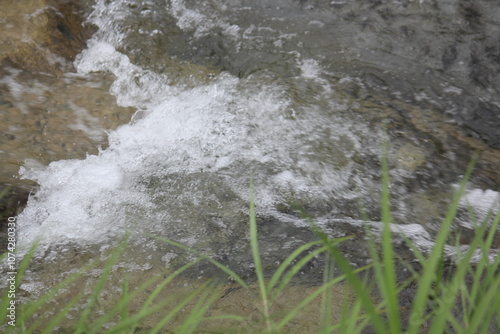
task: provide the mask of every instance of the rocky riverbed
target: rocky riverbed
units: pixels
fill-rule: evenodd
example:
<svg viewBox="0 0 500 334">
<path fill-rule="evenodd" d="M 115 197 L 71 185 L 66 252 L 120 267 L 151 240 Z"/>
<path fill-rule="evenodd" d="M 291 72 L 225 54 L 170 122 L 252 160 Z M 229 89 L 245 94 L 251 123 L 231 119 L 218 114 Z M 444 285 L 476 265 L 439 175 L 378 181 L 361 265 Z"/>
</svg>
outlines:
<svg viewBox="0 0 500 334">
<path fill-rule="evenodd" d="M 375 231 L 378 227 L 382 137 L 387 136 L 394 220 L 415 237 L 414 242 L 428 245 L 439 228 L 456 188 L 474 152 L 479 156 L 468 190 L 468 199 L 479 218 L 485 216 L 490 206 L 497 211 L 500 180 L 500 51 L 499 46 L 500 6 L 491 1 L 280 1 L 213 0 L 201 4 L 194 1 L 68 1 L 36 0 L 22 5 L 12 0 L 0 15 L 0 117 L 0 183 L 5 192 L 1 201 L 2 219 L 19 213 L 32 193 L 26 210 L 19 215 L 19 243 L 26 245 L 44 232 L 41 248 L 21 289 L 31 298 L 103 252 L 127 230 L 132 231 L 131 250 L 110 284 L 119 286 L 121 269 L 130 272 L 131 282 L 183 264 L 192 257 L 149 236 L 154 235 L 180 241 L 224 262 L 245 277 L 252 278 L 252 261 L 248 246 L 248 179 L 253 174 L 262 251 L 266 268 L 270 273 L 294 248 L 316 238 L 295 208 L 300 206 L 333 237 L 355 236 L 341 248 L 353 264 L 366 265 L 367 251 L 360 206 L 364 207 Z M 471 224 L 464 201 L 454 228 L 464 246 L 470 240 Z M 304 269 L 300 284 L 321 282 L 323 263 L 319 258 Z M 200 265 L 185 275 L 190 280 L 212 276 L 217 269 Z M 411 252 L 397 241 L 401 257 L 412 260 Z M 91 287 L 96 278 L 89 276 L 86 286 Z M 500 231 L 494 245 L 500 248 Z"/>
</svg>

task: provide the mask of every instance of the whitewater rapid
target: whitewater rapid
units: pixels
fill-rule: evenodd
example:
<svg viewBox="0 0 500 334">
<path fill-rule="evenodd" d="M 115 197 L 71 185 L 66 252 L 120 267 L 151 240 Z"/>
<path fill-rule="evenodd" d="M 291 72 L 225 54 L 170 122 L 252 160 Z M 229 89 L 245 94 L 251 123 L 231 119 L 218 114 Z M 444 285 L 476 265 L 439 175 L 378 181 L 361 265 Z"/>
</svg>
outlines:
<svg viewBox="0 0 500 334">
<path fill-rule="evenodd" d="M 314 59 L 297 51 L 286 52 L 292 61 L 295 75 L 282 78 L 271 71 L 261 70 L 242 78 L 225 70 L 198 82 L 174 80 L 168 71 L 162 73 L 136 64 L 122 50 L 126 48 L 127 32 L 120 23 L 130 16 L 126 1 L 97 2 L 89 20 L 99 28 L 87 47 L 76 59 L 75 67 L 80 75 L 97 72 L 111 73 L 116 77 L 109 93 L 115 96 L 118 105 L 136 108 L 137 112 L 130 122 L 108 133 L 109 146 L 82 160 L 65 160 L 53 162 L 47 166 L 23 166 L 20 171 L 20 177 L 36 181 L 39 186 L 18 218 L 20 245 L 25 248 L 39 238 L 44 245 L 73 242 L 82 245 L 106 243 L 131 230 L 145 234 L 169 235 L 169 231 L 182 230 L 182 238 L 194 246 L 207 236 L 207 229 L 198 230 L 193 224 L 205 224 L 206 217 L 198 217 L 199 221 L 185 221 L 192 218 L 186 211 L 204 206 L 204 201 L 212 201 L 215 211 L 224 212 L 228 205 L 241 205 L 235 211 L 247 213 L 250 176 L 254 174 L 257 210 L 260 215 L 300 224 L 300 219 L 278 208 L 291 199 L 298 199 L 322 216 L 353 215 L 361 202 L 377 211 L 379 180 L 379 163 L 384 131 L 350 112 L 350 102 L 331 98 L 335 90 L 329 80 L 333 73 L 321 65 L 321 57 Z M 296 36 L 265 26 L 253 25 L 244 30 L 223 16 L 210 16 L 205 12 L 188 9 L 182 1 L 176 0 L 166 9 L 176 20 L 177 27 L 194 40 L 201 40 L 216 31 L 242 49 L 246 42 L 258 43 L 258 33 L 264 31 L 278 34 L 273 47 L 280 50 Z M 489 192 L 482 196 L 473 188 L 468 198 L 481 208 L 494 207 L 499 197 Z M 404 220 L 409 210 L 404 200 L 412 198 L 402 185 L 394 188 L 402 200 L 396 206 L 395 216 Z M 419 224 L 399 229 L 421 239 L 424 250 L 429 248 L 430 237 Z M 395 182 L 401 184 L 412 177 L 413 170 L 396 165 L 392 171 Z M 231 230 L 228 221 L 216 216 L 215 223 L 223 229 Z M 224 191 L 203 192 L 212 183 Z M 154 37 L 162 33 L 152 27 L 145 35 Z M 322 21 L 311 21 L 310 26 L 321 27 Z M 339 81 L 356 82 L 353 78 L 346 76 Z M 154 15 L 145 9 L 140 15 Z"/>
</svg>

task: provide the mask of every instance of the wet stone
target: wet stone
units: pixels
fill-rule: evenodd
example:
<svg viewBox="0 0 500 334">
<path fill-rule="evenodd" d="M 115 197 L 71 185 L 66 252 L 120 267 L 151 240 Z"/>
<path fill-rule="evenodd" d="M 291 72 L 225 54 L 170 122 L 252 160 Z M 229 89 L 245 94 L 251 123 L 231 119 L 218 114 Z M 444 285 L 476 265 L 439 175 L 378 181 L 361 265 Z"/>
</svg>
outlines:
<svg viewBox="0 0 500 334">
<path fill-rule="evenodd" d="M 2 27 L 2 34 L 0 34 L 0 62 L 5 61 L 29 71 L 42 71 L 51 73 L 65 71 L 72 67 L 71 61 L 85 46 L 85 42 L 92 32 L 92 28 L 84 25 L 80 14 L 79 1 L 32 0 L 27 1 L 4 1 L 0 15 L 0 23 Z"/>
<path fill-rule="evenodd" d="M 106 132 L 128 122 L 135 110 L 117 106 L 115 98 L 108 93 L 112 78 L 108 75 L 96 74 L 83 76 L 72 73 L 57 76 L 41 73 L 31 73 L 10 67 L 0 68 L 1 77 L 0 82 L 0 91 L 6 103 L 0 107 L 3 122 L 0 122 L 0 157 L 5 163 L 0 168 L 0 183 L 26 187 L 30 187 L 32 183 L 14 178 L 27 159 L 45 165 L 56 160 L 76 158 L 83 158 L 88 154 L 96 154 L 99 147 L 107 147 L 107 136 Z"/>
<path fill-rule="evenodd" d="M 165 1 L 127 2 L 133 12 L 115 29 L 131 32 L 116 49 L 126 54 L 134 64 L 167 75 L 170 85 L 188 87 L 210 83 L 213 76 L 225 71 L 255 84 L 255 90 L 262 90 L 262 83 L 275 82 L 291 100 L 286 120 L 299 120 L 303 117 L 318 117 L 326 125 L 345 117 L 366 127 L 351 130 L 352 138 L 327 131 L 320 125 L 299 138 L 304 147 L 291 153 L 291 162 L 306 161 L 310 169 L 269 163 L 224 167 L 219 172 L 203 171 L 163 174 L 161 165 L 153 174 L 141 173 L 133 186 L 150 196 L 150 206 L 137 208 L 132 205 L 126 216 L 132 236 L 125 259 L 119 263 L 100 306 L 104 310 L 115 303 L 125 274 L 130 275 L 130 286 L 179 267 L 195 257 L 192 253 L 156 239 L 150 235 L 180 242 L 229 266 L 250 282 L 255 280 L 248 233 L 248 200 L 234 188 L 247 188 L 248 184 L 234 186 L 254 167 L 257 184 L 266 185 L 280 172 L 307 175 L 313 185 L 322 185 L 323 193 L 296 192 L 294 187 L 269 188 L 277 195 L 270 207 L 258 207 L 257 221 L 265 271 L 268 277 L 293 249 L 317 238 L 301 216 L 306 211 L 330 237 L 352 237 L 338 246 L 354 266 L 365 266 L 369 261 L 364 222 L 360 220 L 362 205 L 374 231 L 380 231 L 380 151 L 367 149 L 375 145 L 367 134 L 387 132 L 391 178 L 392 207 L 396 225 L 419 224 L 423 235 L 435 236 L 453 194 L 450 184 L 456 183 L 466 166 L 473 151 L 481 152 L 472 183 L 495 190 L 500 183 L 500 154 L 496 147 L 496 78 L 485 74 L 498 72 L 495 44 L 498 27 L 481 18 L 495 19 L 495 11 L 488 12 L 487 1 L 478 1 L 474 6 L 459 2 L 439 7 L 435 1 L 366 2 L 278 1 L 271 5 L 262 1 L 239 1 L 233 10 L 225 9 L 223 15 L 230 30 L 219 26 L 205 36 L 195 25 L 181 30 L 173 14 L 165 11 Z M 8 179 L 28 157 L 28 164 L 46 164 L 57 159 L 78 158 L 95 153 L 99 145 L 106 146 L 105 131 L 128 122 L 133 110 L 115 107 L 113 97 L 106 95 L 113 77 L 102 73 L 81 76 L 68 73 L 56 76 L 39 59 L 19 61 L 16 55 L 6 54 L 0 84 L 0 111 L 9 121 L 1 124 L 2 178 Z M 115 244 L 63 243 L 48 245 L 35 258 L 23 289 L 32 299 L 73 270 L 93 261 L 104 261 Z M 184 282 L 172 289 L 180 291 L 182 286 L 196 287 L 202 278 L 217 276 L 218 269 L 207 263 L 199 263 L 183 275 Z M 296 282 L 300 287 L 321 284 L 324 258 L 315 258 L 304 268 Z M 207 20 L 218 17 L 219 0 L 206 2 L 184 1 L 187 7 L 203 11 Z M 454 232 L 464 244 L 474 237 L 468 225 L 470 219 L 462 209 Z M 61 40 L 74 41 L 77 36 L 66 22 L 58 22 L 54 29 Z M 402 261 L 413 262 L 412 253 L 398 237 L 394 245 Z M 86 276 L 81 285 L 90 293 L 102 270 L 96 270 Z M 237 295 L 231 287 L 225 300 L 235 299 L 224 307 L 238 306 L 247 295 Z M 50 306 L 57 311 L 59 301 L 70 300 L 79 288 L 70 289 Z M 403 296 L 402 307 L 409 306 L 414 287 L 410 287 Z M 323 185 L 325 172 L 344 185 Z M 38 63 L 48 73 L 31 73 L 25 69 Z M 256 18 L 266 28 L 261 30 L 251 26 Z M 404 267 L 398 267 L 398 276 L 404 281 Z M 469 49 L 476 43 L 481 46 L 471 54 Z M 311 64 L 323 70 L 310 73 Z M 33 289 L 40 281 L 47 286 Z M 58 65 L 72 67 L 62 60 Z M 231 25 L 237 21 L 240 31 Z M 317 62 L 306 62 L 319 56 Z"/>
</svg>

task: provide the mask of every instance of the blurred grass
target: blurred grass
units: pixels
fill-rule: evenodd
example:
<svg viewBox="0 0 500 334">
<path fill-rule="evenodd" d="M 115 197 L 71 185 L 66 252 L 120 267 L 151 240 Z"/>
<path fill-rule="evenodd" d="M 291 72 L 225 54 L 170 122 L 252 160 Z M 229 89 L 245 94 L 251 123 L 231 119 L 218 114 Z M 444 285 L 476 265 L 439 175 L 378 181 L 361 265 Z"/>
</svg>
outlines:
<svg viewBox="0 0 500 334">
<path fill-rule="evenodd" d="M 253 193 L 253 183 L 250 184 L 250 217 L 249 221 L 250 243 L 257 282 L 255 287 L 229 267 L 198 251 L 172 240 L 156 238 L 192 254 L 197 257 L 162 279 L 155 277 L 146 280 L 139 286 L 132 288 L 126 279 L 122 280 L 121 293 L 115 305 L 102 314 L 96 313 L 96 306 L 115 265 L 123 254 L 126 240 L 112 252 L 90 294 L 81 291 L 65 304 L 60 305 L 60 311 L 53 316 L 36 317 L 54 297 L 96 266 L 92 263 L 78 272 L 71 274 L 37 299 L 18 306 L 15 327 L 3 325 L 3 333 L 52 333 L 63 324 L 67 327 L 67 316 L 77 304 L 84 306 L 78 317 L 70 327 L 74 333 L 134 333 L 142 328 L 143 321 L 154 314 L 163 314 L 147 333 L 165 333 L 167 329 L 174 333 L 288 333 L 291 324 L 301 319 L 299 315 L 314 301 L 320 300 L 318 333 L 362 333 L 368 330 L 377 333 L 488 333 L 499 329 L 500 292 L 500 256 L 491 257 L 492 245 L 500 220 L 500 211 L 491 213 L 484 221 L 477 221 L 471 209 L 469 214 L 476 227 L 476 234 L 467 249 L 457 247 L 452 264 L 446 264 L 444 248 L 452 242 L 450 230 L 475 161 L 470 163 L 429 255 L 422 254 L 406 237 L 405 241 L 420 265 L 420 271 L 408 266 L 412 277 L 405 282 L 397 282 L 397 260 L 393 244 L 393 226 L 390 208 L 389 171 L 386 151 L 382 161 L 381 207 L 382 231 L 377 246 L 376 239 L 367 228 L 370 266 L 354 268 L 337 246 L 350 238 L 330 238 L 304 213 L 318 240 L 299 246 L 281 263 L 271 275 L 265 275 L 260 252 Z M 224 286 L 213 280 L 205 280 L 188 293 L 172 292 L 168 297 L 158 298 L 180 275 L 201 261 L 208 261 L 233 281 L 238 288 L 249 292 L 254 298 L 240 303 L 258 303 L 257 307 L 262 317 L 256 320 L 250 315 L 228 309 L 211 312 L 224 293 Z M 325 264 L 322 283 L 306 296 L 284 310 L 276 311 L 278 301 L 293 284 L 293 279 L 307 263 L 320 256 L 325 258 Z M 411 283 L 417 287 L 410 309 L 402 309 L 399 294 Z M 35 244 L 19 264 L 16 282 L 18 288 L 36 248 Z M 0 304 L 0 317 L 6 320 L 9 299 L 5 293 Z M 131 303 L 142 293 L 148 293 L 140 308 L 132 311 Z M 210 324 L 224 324 L 222 328 L 208 330 Z M 337 286 L 353 293 L 338 294 Z M 334 308 L 333 300 L 341 300 L 341 307 Z M 182 312 L 182 322 L 174 322 Z M 339 318 L 332 316 L 337 311 Z M 367 277 L 374 277 L 370 283 Z"/>
</svg>

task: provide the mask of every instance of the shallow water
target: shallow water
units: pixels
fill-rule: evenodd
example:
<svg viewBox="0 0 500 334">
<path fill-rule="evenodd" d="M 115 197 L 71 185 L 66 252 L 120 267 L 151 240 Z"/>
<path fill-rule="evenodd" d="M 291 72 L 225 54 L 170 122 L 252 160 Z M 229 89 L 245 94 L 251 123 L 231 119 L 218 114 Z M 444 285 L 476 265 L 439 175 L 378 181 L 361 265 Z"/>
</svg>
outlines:
<svg viewBox="0 0 500 334">
<path fill-rule="evenodd" d="M 25 134 L 35 136 L 26 123 L 38 121 L 22 117 L 24 105 L 30 114 L 32 104 L 51 111 L 39 123 L 43 140 L 32 139 L 46 154 L 35 163 L 25 162 L 20 171 L 21 179 L 34 181 L 39 185 L 18 219 L 20 248 L 29 246 L 38 236 L 42 238 L 42 250 L 35 260 L 51 262 L 70 249 L 98 248 L 132 230 L 132 244 L 144 253 L 137 258 L 138 270 L 150 269 L 144 262 L 167 263 L 178 255 L 175 250 L 150 238 L 149 234 L 174 239 L 237 265 L 243 272 L 250 269 L 247 240 L 249 179 L 253 176 L 259 228 L 262 232 L 263 256 L 270 267 L 289 253 L 290 249 L 314 237 L 293 207 L 299 205 L 335 237 L 353 233 L 360 239 L 344 250 L 353 257 L 363 257 L 360 205 L 375 225 L 379 218 L 380 160 L 384 138 L 388 142 L 393 218 L 424 252 L 429 246 L 474 150 L 480 151 L 477 168 L 469 187 L 469 199 L 478 215 L 485 216 L 489 207 L 498 209 L 499 151 L 490 145 L 495 142 L 494 134 L 475 135 L 461 124 L 479 107 L 498 105 L 494 76 L 479 84 L 460 63 L 460 48 L 445 64 L 437 54 L 445 49 L 429 39 L 427 54 L 418 47 L 419 40 L 397 35 L 389 42 L 390 29 L 405 22 L 406 29 L 423 38 L 440 24 L 431 20 L 437 15 L 462 15 L 458 7 L 434 9 L 427 1 L 405 2 L 405 6 L 373 8 L 363 2 L 358 8 L 338 2 L 306 1 L 229 1 L 217 0 L 202 2 L 174 0 L 170 1 L 97 1 L 87 20 L 98 27 L 87 48 L 78 55 L 74 63 L 75 72 L 50 85 L 22 83 L 10 69 L 2 79 L 19 111 L 19 127 L 26 127 Z M 82 137 L 50 137 L 51 123 L 64 121 Z M 456 228 L 470 228 L 468 216 L 462 214 Z M 88 90 L 94 101 L 83 106 L 79 99 Z M 48 92 L 64 82 L 61 96 Z M 418 30 L 419 20 L 428 20 L 428 30 Z M 395 17 L 393 26 L 387 24 L 389 8 Z M 111 105 L 114 98 L 119 107 L 107 109 L 100 105 Z M 70 150 L 73 142 L 79 147 L 78 153 Z M 466 29 L 472 23 L 455 23 Z M 52 155 L 51 145 L 60 146 Z"/>
<path fill-rule="evenodd" d="M 95 231 L 104 236 L 130 224 L 124 216 L 139 211 L 149 216 L 160 198 L 173 202 L 182 201 L 197 205 L 199 189 L 190 181 L 176 192 L 163 185 L 157 189 L 147 185 L 199 173 L 213 175 L 231 189 L 228 197 L 247 199 L 249 172 L 255 173 L 257 203 L 263 212 L 272 213 L 277 205 L 294 196 L 315 214 L 358 217 L 353 202 L 364 201 L 367 207 L 376 206 L 381 141 L 384 127 L 389 131 L 391 160 L 395 189 L 395 215 L 401 223 L 422 223 L 421 197 L 433 200 L 429 192 L 450 193 L 450 186 L 458 182 L 473 148 L 462 143 L 449 131 L 441 137 L 429 131 L 442 132 L 446 124 L 429 105 L 443 103 L 429 95 L 439 86 L 453 96 L 461 97 L 462 89 L 436 77 L 424 76 L 428 86 L 425 91 L 419 80 L 419 63 L 406 68 L 407 59 L 389 59 L 381 65 L 382 50 L 372 45 L 373 39 L 363 38 L 370 45 L 356 48 L 363 35 L 355 30 L 356 20 L 339 33 L 336 20 L 349 9 L 318 4 L 276 3 L 217 1 L 197 5 L 188 1 L 173 1 L 168 4 L 158 1 L 98 3 L 88 20 L 100 28 L 74 63 L 79 75 L 88 75 L 97 71 L 111 73 L 116 77 L 109 90 L 119 105 L 139 110 L 130 123 L 109 134 L 110 147 L 81 161 L 60 161 L 45 168 L 22 168 L 22 177 L 37 181 L 41 186 L 20 218 L 23 226 L 23 240 L 29 241 L 42 226 L 53 236 L 95 241 Z M 388 82 L 383 67 L 414 72 L 413 81 L 393 90 L 406 75 Z M 102 133 L 82 120 L 78 126 L 91 137 L 102 137 Z M 437 129 L 414 129 L 420 124 L 434 121 Z M 346 60 L 342 58 L 354 48 L 361 53 Z M 160 216 L 178 217 L 159 207 Z M 427 11 L 425 7 L 411 6 L 410 11 Z M 489 172 L 486 182 L 496 180 L 496 175 Z M 495 151 L 482 146 L 485 157 Z M 163 220 L 153 213 L 149 220 Z M 376 209 L 369 212 L 376 221 Z M 219 207 L 227 206 L 219 200 Z M 93 123 L 90 114 L 87 123 Z"/>
</svg>

